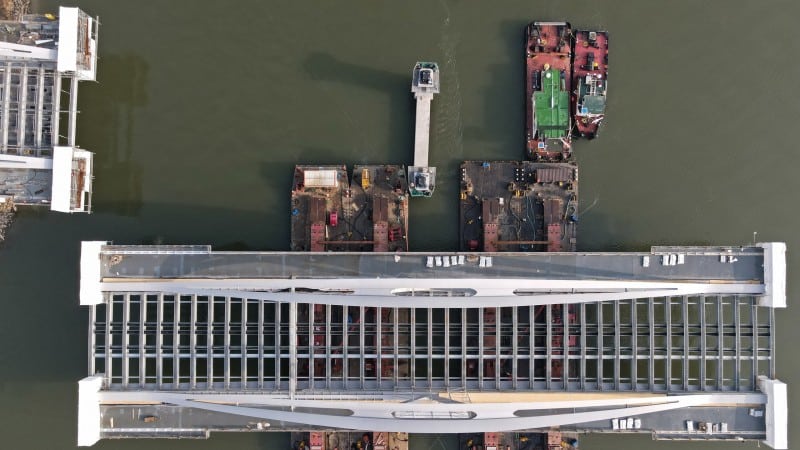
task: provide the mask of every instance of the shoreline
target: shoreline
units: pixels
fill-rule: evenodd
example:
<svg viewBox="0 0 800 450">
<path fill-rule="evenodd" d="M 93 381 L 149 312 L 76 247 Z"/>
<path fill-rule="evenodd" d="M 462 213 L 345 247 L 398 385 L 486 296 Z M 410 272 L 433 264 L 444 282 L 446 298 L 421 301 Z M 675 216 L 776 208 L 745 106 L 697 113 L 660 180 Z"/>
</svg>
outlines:
<svg viewBox="0 0 800 450">
<path fill-rule="evenodd" d="M 6 234 L 12 225 L 15 217 L 16 208 L 11 203 L 8 207 L 6 204 L 0 204 L 0 245 L 5 241 Z"/>
</svg>

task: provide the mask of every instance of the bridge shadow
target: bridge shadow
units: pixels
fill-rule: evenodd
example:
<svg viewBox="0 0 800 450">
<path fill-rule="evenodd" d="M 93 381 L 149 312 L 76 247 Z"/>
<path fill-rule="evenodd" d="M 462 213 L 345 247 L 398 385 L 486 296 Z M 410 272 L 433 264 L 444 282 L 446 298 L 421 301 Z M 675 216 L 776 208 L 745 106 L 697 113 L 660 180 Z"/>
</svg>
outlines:
<svg viewBox="0 0 800 450">
<path fill-rule="evenodd" d="M 593 209 L 581 215 L 578 227 L 578 251 L 583 252 L 649 252 L 652 246 L 668 246 L 672 245 L 687 246 L 711 246 L 715 243 L 700 240 L 694 241 L 682 241 L 678 242 L 670 241 L 660 238 L 645 241 L 631 237 L 635 235 L 635 228 L 622 217 L 614 217 L 597 209 Z M 581 204 L 582 206 L 587 203 L 584 199 Z"/>
<path fill-rule="evenodd" d="M 134 157 L 135 111 L 148 105 L 149 65 L 142 56 L 133 53 L 102 55 L 102 66 L 98 73 L 98 84 L 93 86 L 82 83 L 80 103 L 91 106 L 82 111 L 78 123 L 79 145 L 95 153 L 95 178 L 93 190 L 99 194 L 94 197 L 94 208 L 115 212 L 122 215 L 133 216 L 139 214 L 142 204 L 142 181 L 143 167 Z"/>
<path fill-rule="evenodd" d="M 73 382 L 87 376 L 87 351 L 89 308 L 79 306 L 80 242 L 84 240 L 105 240 L 123 244 L 208 244 L 219 250 L 288 250 L 289 215 L 277 216 L 280 223 L 271 224 L 277 217 L 267 212 L 257 212 L 218 208 L 148 203 L 142 207 L 137 216 L 121 216 L 114 207 L 89 215 L 71 215 L 52 213 L 45 208 L 22 208 L 0 252 L 0 281 L 4 310 L 0 318 L 0 337 L 4 345 L 0 346 L 0 403 L 5 397 L 3 383 Z"/>
</svg>

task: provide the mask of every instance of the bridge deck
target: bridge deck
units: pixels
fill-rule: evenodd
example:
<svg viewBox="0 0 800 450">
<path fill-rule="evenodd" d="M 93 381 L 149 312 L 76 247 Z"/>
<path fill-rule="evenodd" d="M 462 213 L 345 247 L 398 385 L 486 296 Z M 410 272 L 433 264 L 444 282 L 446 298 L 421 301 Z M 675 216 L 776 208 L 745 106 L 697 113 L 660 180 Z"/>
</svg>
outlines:
<svg viewBox="0 0 800 450">
<path fill-rule="evenodd" d="M 773 375 L 773 309 L 758 307 L 754 297 L 733 296 L 649 298 L 625 301 L 507 308 L 377 308 L 329 305 L 276 303 L 238 298 L 156 293 L 113 293 L 108 304 L 92 307 L 91 373 L 104 373 L 110 385 L 123 388 L 194 389 L 290 389 L 290 380 L 296 380 L 298 389 L 343 390 L 417 388 L 528 390 L 695 391 L 754 391 L 758 375 Z M 290 370 L 293 359 L 298 365 Z"/>
<path fill-rule="evenodd" d="M 111 385 L 175 389 L 244 388 L 341 390 L 419 388 L 528 390 L 753 391 L 758 375 L 772 375 L 773 309 L 760 307 L 756 296 L 764 291 L 764 253 L 761 247 L 654 248 L 651 253 L 500 253 L 496 254 L 266 253 L 211 252 L 208 247 L 128 247 L 107 245 L 100 247 L 100 289 L 107 305 L 93 305 L 91 373 L 104 373 Z M 693 290 L 668 290 L 668 286 L 690 286 Z"/>
<path fill-rule="evenodd" d="M 105 279 L 148 278 L 205 278 L 209 279 L 300 278 L 456 278 L 475 277 L 485 279 L 490 278 L 612 280 L 639 280 L 764 283 L 764 252 L 759 247 L 682 247 L 678 248 L 656 247 L 649 253 L 405 253 L 306 253 L 284 252 L 211 252 L 209 248 L 200 246 L 187 250 L 182 248 L 119 246 L 105 245 L 101 253 L 101 276 Z M 664 265 L 661 258 L 665 255 L 683 255 L 683 264 Z M 442 260 L 448 257 L 448 264 L 428 266 L 428 257 Z M 458 264 L 450 264 L 454 255 Z M 649 261 L 645 268 L 644 258 Z"/>
</svg>

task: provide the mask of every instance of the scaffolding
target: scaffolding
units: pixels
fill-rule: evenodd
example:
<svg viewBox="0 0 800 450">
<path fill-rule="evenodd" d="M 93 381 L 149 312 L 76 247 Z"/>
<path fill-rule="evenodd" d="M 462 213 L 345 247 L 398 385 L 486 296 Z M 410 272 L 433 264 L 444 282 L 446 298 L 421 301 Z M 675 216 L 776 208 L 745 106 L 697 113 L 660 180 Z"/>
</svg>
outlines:
<svg viewBox="0 0 800 450">
<path fill-rule="evenodd" d="M 752 296 L 687 296 L 530 307 L 480 308 L 387 308 L 281 303 L 230 297 L 136 293 L 113 294 L 106 305 L 92 306 L 90 373 L 103 373 L 110 388 L 176 390 L 288 390 L 294 380 L 294 389 L 353 390 L 439 389 L 454 390 L 703 392 L 755 392 L 757 377 L 774 375 L 773 308 L 760 308 Z M 290 321 L 295 306 L 297 321 Z"/>
<path fill-rule="evenodd" d="M 0 195 L 12 196 L 17 205 L 49 204 L 52 210 L 67 212 L 90 211 L 91 175 L 91 154 L 76 147 L 78 82 L 96 79 L 97 44 L 99 21 L 76 8 L 61 7 L 58 18 L 51 15 L 24 15 L 16 22 L 5 21 L 0 32 Z M 68 160 L 54 168 L 57 149 L 64 146 Z"/>
</svg>

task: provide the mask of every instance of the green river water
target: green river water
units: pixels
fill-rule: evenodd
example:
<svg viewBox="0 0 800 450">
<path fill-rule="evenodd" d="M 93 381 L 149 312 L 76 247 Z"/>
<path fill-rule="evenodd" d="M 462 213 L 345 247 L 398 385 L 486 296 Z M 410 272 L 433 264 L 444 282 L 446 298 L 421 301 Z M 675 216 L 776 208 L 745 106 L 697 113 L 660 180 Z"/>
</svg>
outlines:
<svg viewBox="0 0 800 450">
<path fill-rule="evenodd" d="M 791 1 L 419 1 L 91 0 L 76 3 L 101 19 L 98 83 L 80 85 L 78 145 L 95 152 L 94 214 L 69 216 L 23 209 L 0 252 L 0 449 L 66 449 L 76 447 L 77 380 L 87 375 L 87 311 L 77 305 L 79 241 L 110 240 L 119 243 L 193 243 L 228 248 L 289 250 L 289 191 L 295 163 L 410 163 L 413 143 L 413 100 L 409 91 L 411 67 L 419 59 L 440 63 L 442 92 L 434 99 L 430 163 L 438 167 L 439 181 L 434 198 L 411 201 L 410 243 L 414 250 L 457 249 L 458 162 L 467 159 L 521 159 L 524 150 L 523 27 L 531 20 L 567 20 L 580 27 L 603 27 L 611 31 L 610 94 L 605 125 L 597 141 L 574 143 L 580 166 L 582 216 L 578 234 L 579 250 L 645 250 L 652 244 L 739 244 L 757 239 L 789 243 L 789 309 L 778 312 L 777 375 L 790 386 L 790 404 L 797 405 L 800 362 L 790 344 L 800 337 L 797 285 L 792 276 L 798 265 L 800 214 L 793 197 L 800 194 L 798 127 L 800 101 L 792 86 L 800 77 L 799 3 Z M 215 434 L 210 441 L 102 441 L 99 449 L 285 449 L 287 434 Z M 732 449 L 736 444 L 652 443 L 648 436 L 587 436 L 580 443 L 584 449 Z M 412 449 L 453 448 L 448 437 L 424 436 L 412 441 Z M 57 0 L 38 1 L 39 12 L 55 11 Z M 800 433 L 792 429 L 789 442 L 800 442 Z"/>
</svg>

